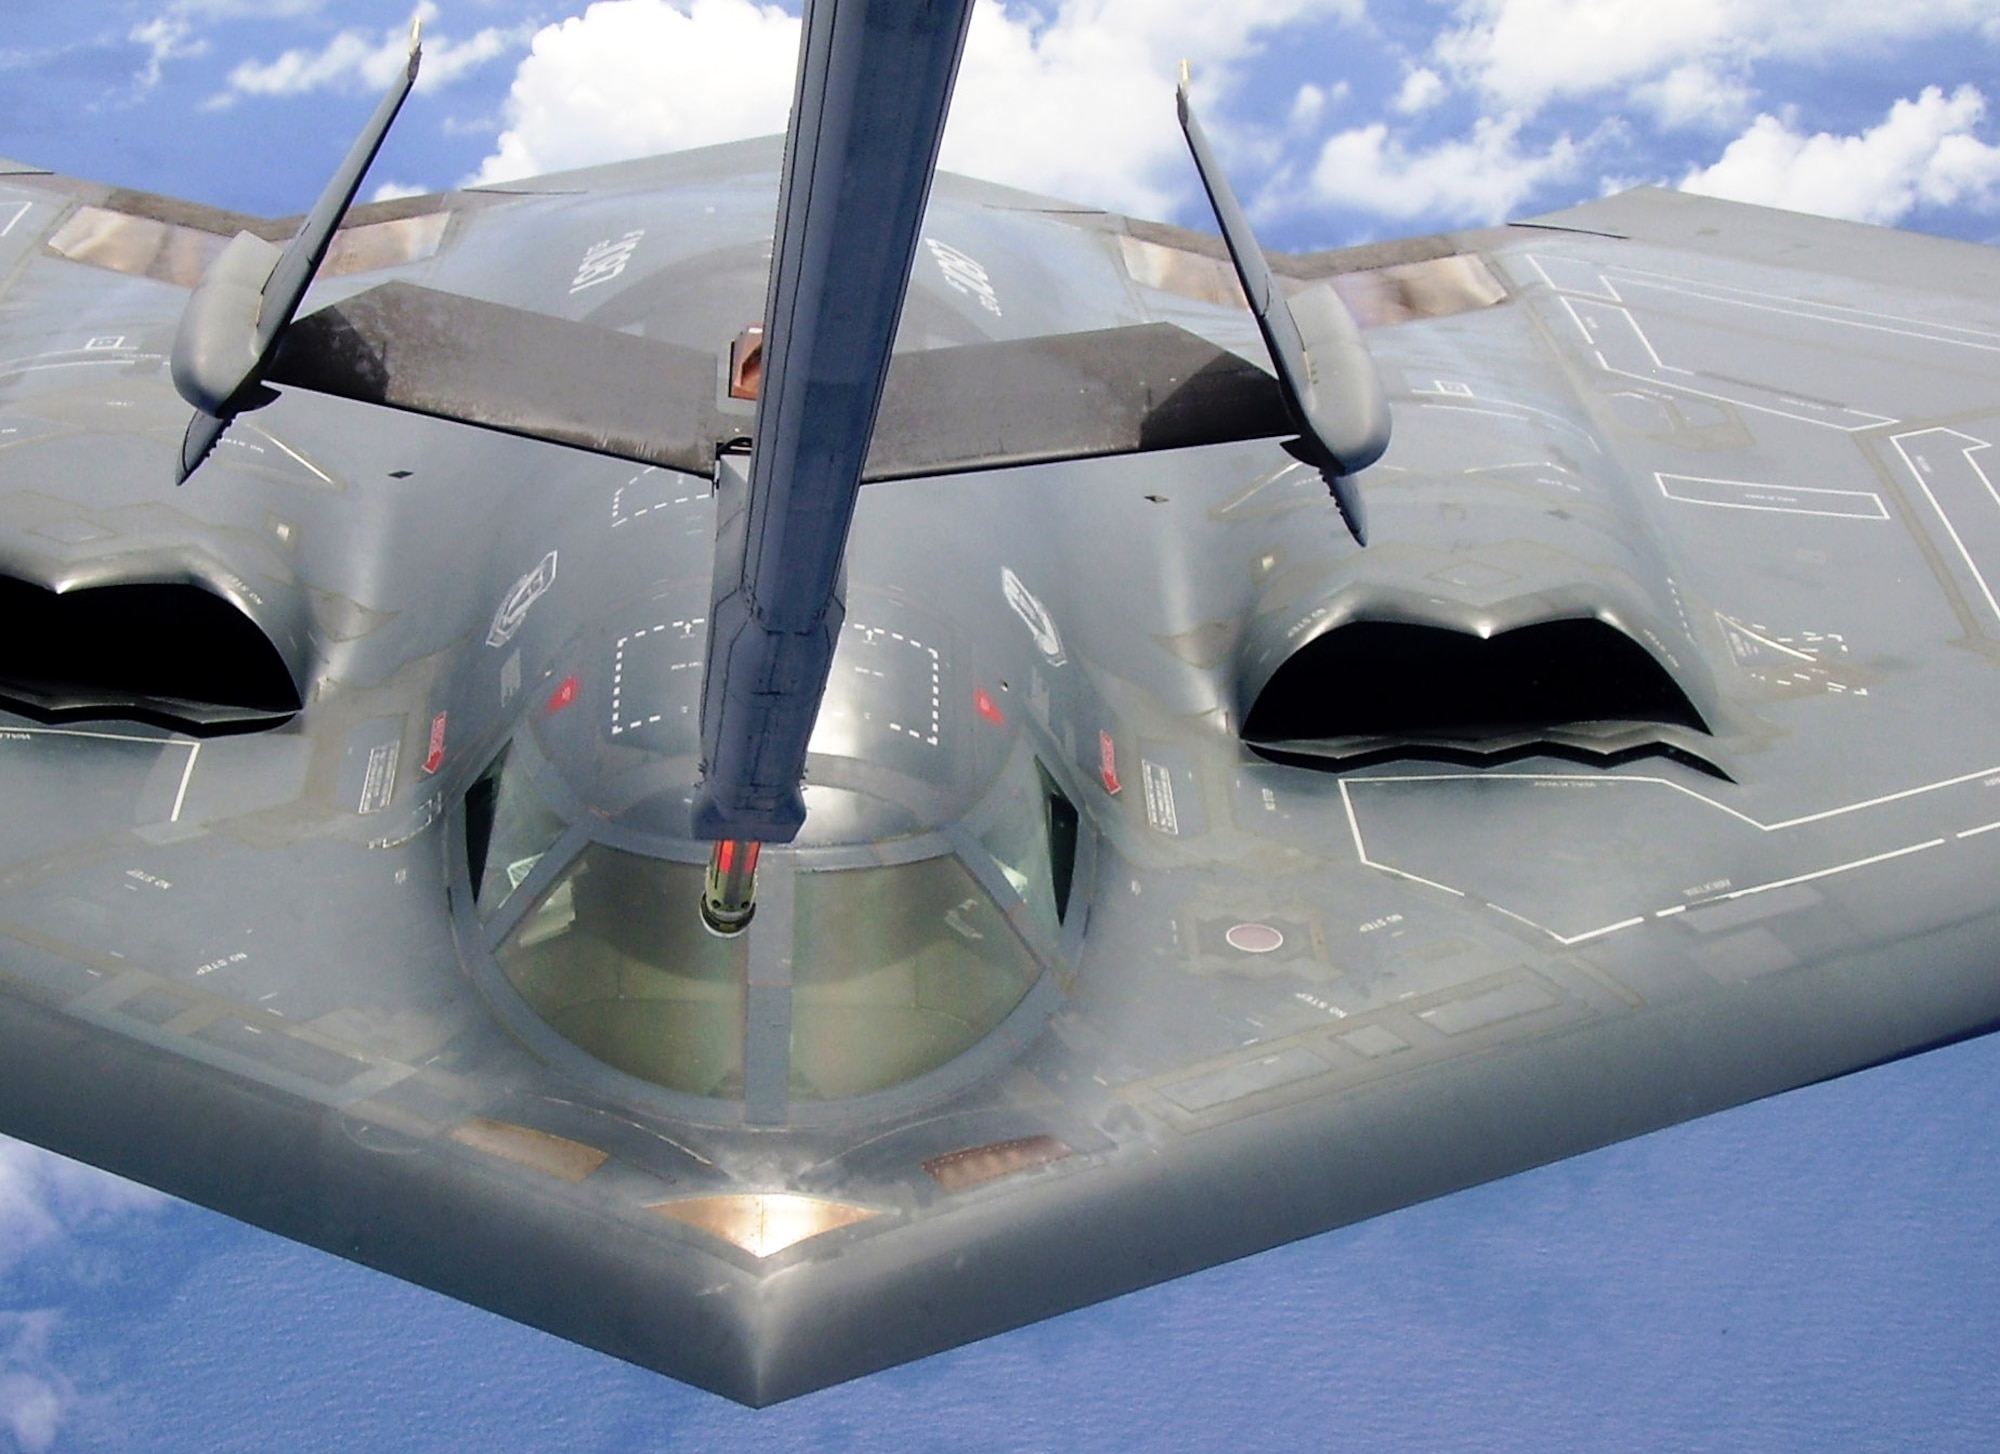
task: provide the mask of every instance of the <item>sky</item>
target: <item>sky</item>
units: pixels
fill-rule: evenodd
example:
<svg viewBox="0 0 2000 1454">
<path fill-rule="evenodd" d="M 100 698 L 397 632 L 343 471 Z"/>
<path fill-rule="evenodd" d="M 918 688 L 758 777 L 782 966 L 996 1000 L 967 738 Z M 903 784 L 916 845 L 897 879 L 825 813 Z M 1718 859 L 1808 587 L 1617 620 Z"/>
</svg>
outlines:
<svg viewBox="0 0 2000 1454">
<path fill-rule="evenodd" d="M 0 1451 L 298 1449 L 1026 1448 L 1983 1448 L 2000 1418 L 2000 1044 L 1984 1040 L 1726 1114 L 1352 1228 L 757 1414 L 16 1144 L 0 1141 Z M 1076 200 L 1193 225 L 1208 222 L 1172 116 L 1171 79 L 1186 56 L 1205 119 L 1270 245 L 1298 251 L 1525 216 L 1645 182 L 2000 244 L 2000 0 L 1471 0 L 1430 4 L 1353 0 L 1088 0 L 1039 5 L 981 1 L 946 142 L 947 166 Z M 373 0 L 10 0 L 0 38 L 0 154 L 68 173 L 276 216 L 306 208 L 398 62 L 409 11 Z M 508 0 L 427 2 L 424 77 L 368 181 L 372 196 L 495 180 L 780 130 L 791 86 L 796 16 L 743 0 L 605 0 L 580 13 Z"/>
<path fill-rule="evenodd" d="M 979 0 L 945 145 L 948 167 L 1140 215 L 1199 224 L 1202 204 L 1167 99 L 1179 60 L 1190 60 L 1203 116 L 1272 245 L 1297 250 L 1504 220 L 1645 182 L 1987 241 L 2000 235 L 2000 4 L 1989 0 L 1690 0 L 1483 0 L 1394 4 L 1379 0 L 1010 0 Z M 11 0 L 0 57 L 0 153 L 62 171 L 276 215 L 303 210 L 402 56 L 411 12 L 394 0 Z M 781 130 L 792 82 L 798 20 L 781 7 L 738 0 L 603 0 L 578 14 L 516 0 L 424 0 L 426 59 L 418 91 L 371 176 L 370 195 L 498 180 Z"/>
</svg>

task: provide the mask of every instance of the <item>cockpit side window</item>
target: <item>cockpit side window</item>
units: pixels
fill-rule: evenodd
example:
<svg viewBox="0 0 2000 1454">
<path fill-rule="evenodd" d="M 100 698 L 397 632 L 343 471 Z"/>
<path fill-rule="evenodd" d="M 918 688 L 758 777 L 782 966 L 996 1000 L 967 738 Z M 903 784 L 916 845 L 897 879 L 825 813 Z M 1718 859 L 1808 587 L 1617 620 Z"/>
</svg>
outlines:
<svg viewBox="0 0 2000 1454">
<path fill-rule="evenodd" d="M 1038 761 L 1036 768 L 1042 789 L 1044 818 L 1049 846 L 1051 871 L 1050 880 L 1055 901 L 1056 916 L 1059 923 L 1067 921 L 1076 861 L 1080 820 L 1077 809 L 1046 769 Z"/>
<path fill-rule="evenodd" d="M 475 901 L 482 918 L 491 918 L 512 896 L 564 829 L 561 820 L 548 808 L 534 788 L 524 765 L 508 746 L 504 748 L 467 794 L 465 815 L 467 858 Z"/>
<path fill-rule="evenodd" d="M 1067 913 L 1076 855 L 1079 820 L 1076 809 L 1040 761 L 1023 761 L 1010 768 L 1001 785 L 1003 807 L 995 822 L 980 835 L 980 841 L 1010 885 L 1026 903 L 1034 920 L 1052 941 L 1058 938 Z"/>
</svg>

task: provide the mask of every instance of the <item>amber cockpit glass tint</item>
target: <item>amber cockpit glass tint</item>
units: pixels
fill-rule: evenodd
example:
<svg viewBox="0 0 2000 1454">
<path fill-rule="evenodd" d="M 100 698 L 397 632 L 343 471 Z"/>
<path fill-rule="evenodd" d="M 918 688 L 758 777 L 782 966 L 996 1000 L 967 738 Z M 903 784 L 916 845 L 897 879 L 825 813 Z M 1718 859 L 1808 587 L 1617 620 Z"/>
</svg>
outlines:
<svg viewBox="0 0 2000 1454">
<path fill-rule="evenodd" d="M 1040 970 L 999 909 L 958 859 L 946 856 L 898 866 L 801 874 L 797 880 L 791 1081 L 793 1099 L 834 1099 L 886 1088 L 944 1064 L 989 1034 L 1024 997 Z"/>
<path fill-rule="evenodd" d="M 498 950 L 500 966 L 513 987 L 546 1024 L 597 1060 L 668 1089 L 713 1098 L 736 1098 L 742 1095 L 744 1006 L 748 937 L 720 937 L 705 929 L 695 908 L 702 890 L 703 867 L 644 857 L 592 843 L 540 897 Z"/>
</svg>

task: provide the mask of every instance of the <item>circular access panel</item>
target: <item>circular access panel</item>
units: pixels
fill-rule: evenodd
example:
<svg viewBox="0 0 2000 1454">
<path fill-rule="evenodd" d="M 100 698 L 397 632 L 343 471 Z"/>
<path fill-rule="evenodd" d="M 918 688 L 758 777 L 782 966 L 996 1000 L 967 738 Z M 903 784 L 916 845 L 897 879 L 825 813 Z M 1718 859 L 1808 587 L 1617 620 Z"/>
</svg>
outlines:
<svg viewBox="0 0 2000 1454">
<path fill-rule="evenodd" d="M 1225 932 L 1225 939 L 1230 946 L 1242 952 L 1254 954 L 1270 953 L 1282 947 L 1285 941 L 1283 933 L 1273 926 L 1256 923 L 1239 923 Z"/>
</svg>

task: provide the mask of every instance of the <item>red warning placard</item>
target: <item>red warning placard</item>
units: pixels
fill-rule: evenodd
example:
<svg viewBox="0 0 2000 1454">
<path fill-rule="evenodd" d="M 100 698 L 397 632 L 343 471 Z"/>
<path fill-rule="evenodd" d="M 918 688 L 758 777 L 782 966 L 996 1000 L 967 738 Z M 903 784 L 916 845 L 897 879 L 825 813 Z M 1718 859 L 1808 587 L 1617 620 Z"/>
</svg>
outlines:
<svg viewBox="0 0 2000 1454">
<path fill-rule="evenodd" d="M 441 712 L 435 716 L 431 725 L 427 753 L 422 765 L 423 772 L 427 774 L 436 773 L 444 758 L 447 724 L 447 713 Z"/>
</svg>

